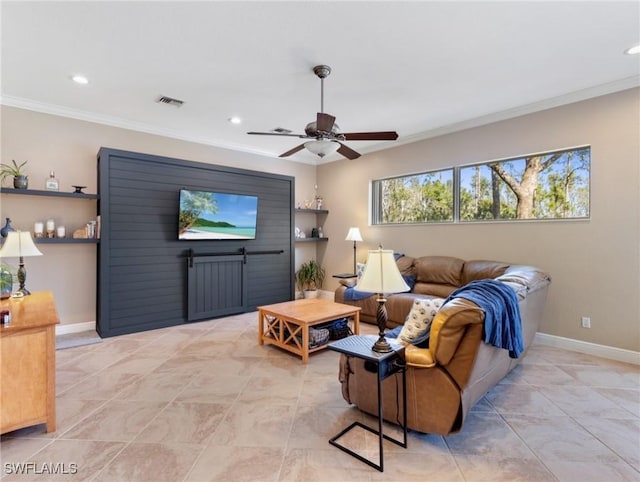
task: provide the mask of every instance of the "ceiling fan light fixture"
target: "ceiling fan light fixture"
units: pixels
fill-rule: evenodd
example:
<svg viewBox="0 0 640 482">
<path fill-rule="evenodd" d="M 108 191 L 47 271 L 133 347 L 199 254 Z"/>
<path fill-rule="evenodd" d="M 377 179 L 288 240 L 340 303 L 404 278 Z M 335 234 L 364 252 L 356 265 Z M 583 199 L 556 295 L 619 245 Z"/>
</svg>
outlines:
<svg viewBox="0 0 640 482">
<path fill-rule="evenodd" d="M 72 75 L 71 78 L 74 82 L 78 84 L 85 85 L 89 83 L 88 78 L 83 75 L 79 74 L 74 74 L 76 75 Z"/>
<path fill-rule="evenodd" d="M 338 142 L 325 139 L 320 140 L 315 140 L 304 143 L 306 149 L 322 158 L 327 155 L 335 152 L 339 149 L 340 145 Z"/>
<path fill-rule="evenodd" d="M 640 44 L 638 44 L 626 49 L 624 53 L 628 55 L 632 55 L 640 53 Z"/>
</svg>

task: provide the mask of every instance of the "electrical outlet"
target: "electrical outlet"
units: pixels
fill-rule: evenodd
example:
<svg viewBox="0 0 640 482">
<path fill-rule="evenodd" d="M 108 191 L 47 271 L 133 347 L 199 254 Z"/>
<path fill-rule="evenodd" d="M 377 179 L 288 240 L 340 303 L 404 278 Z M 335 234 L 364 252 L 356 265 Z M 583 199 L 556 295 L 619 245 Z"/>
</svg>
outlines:
<svg viewBox="0 0 640 482">
<path fill-rule="evenodd" d="M 589 317 L 582 317 L 581 320 L 581 326 L 584 328 L 591 328 L 591 324 L 590 319 Z"/>
</svg>

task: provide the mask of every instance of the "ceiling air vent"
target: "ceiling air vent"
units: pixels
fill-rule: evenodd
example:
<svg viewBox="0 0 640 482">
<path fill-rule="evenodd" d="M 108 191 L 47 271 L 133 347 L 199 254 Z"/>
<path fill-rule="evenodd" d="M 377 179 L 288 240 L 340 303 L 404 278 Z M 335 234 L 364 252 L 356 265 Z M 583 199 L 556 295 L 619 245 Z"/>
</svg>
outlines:
<svg viewBox="0 0 640 482">
<path fill-rule="evenodd" d="M 184 103 L 184 101 L 166 96 L 162 96 L 158 98 L 157 102 L 162 104 L 166 104 L 178 107 L 182 106 Z"/>
</svg>

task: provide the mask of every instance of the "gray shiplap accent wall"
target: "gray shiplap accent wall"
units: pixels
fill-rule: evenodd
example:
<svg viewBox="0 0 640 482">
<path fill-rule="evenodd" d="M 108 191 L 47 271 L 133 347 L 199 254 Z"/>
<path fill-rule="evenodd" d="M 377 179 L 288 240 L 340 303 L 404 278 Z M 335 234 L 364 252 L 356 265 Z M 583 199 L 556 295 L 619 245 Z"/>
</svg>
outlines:
<svg viewBox="0 0 640 482">
<path fill-rule="evenodd" d="M 98 259 L 97 327 L 100 335 L 105 337 L 182 324 L 188 322 L 187 253 L 191 248 L 196 255 L 239 252 L 244 248 L 249 252 L 278 251 L 282 254 L 248 254 L 243 277 L 246 295 L 238 312 L 254 310 L 257 306 L 289 300 L 294 298 L 294 278 L 293 215 L 294 177 L 285 176 L 105 148 L 101 148 L 98 155 L 99 213 L 101 217 L 101 236 Z M 187 241 L 177 239 L 179 195 L 180 188 L 255 195 L 259 197 L 257 235 L 255 240 Z M 202 306 L 212 306 L 208 300 L 199 300 Z"/>
</svg>

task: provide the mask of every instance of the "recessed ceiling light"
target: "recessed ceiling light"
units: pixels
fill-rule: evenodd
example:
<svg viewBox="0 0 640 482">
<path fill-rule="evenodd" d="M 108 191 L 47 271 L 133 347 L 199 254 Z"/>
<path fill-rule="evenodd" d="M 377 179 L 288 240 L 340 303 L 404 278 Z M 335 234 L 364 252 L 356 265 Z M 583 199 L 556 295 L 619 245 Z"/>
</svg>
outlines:
<svg viewBox="0 0 640 482">
<path fill-rule="evenodd" d="M 242 119 L 240 117 L 234 116 L 230 118 L 229 117 L 228 121 L 233 124 L 240 124 L 242 123 Z"/>
<path fill-rule="evenodd" d="M 77 74 L 78 75 L 73 75 L 72 78 L 73 81 L 79 84 L 84 84 L 82 85 L 88 84 L 89 81 L 88 80 L 85 76 Z"/>
<path fill-rule="evenodd" d="M 638 54 L 640 53 L 640 44 L 636 45 L 627 49 L 624 53 L 629 55 Z"/>
</svg>

